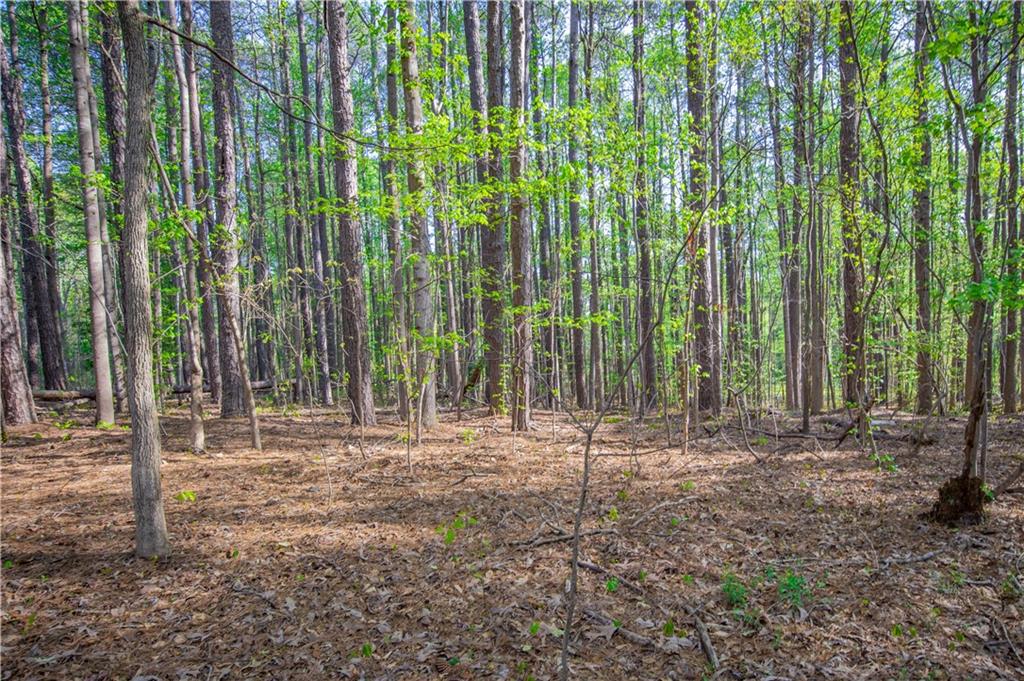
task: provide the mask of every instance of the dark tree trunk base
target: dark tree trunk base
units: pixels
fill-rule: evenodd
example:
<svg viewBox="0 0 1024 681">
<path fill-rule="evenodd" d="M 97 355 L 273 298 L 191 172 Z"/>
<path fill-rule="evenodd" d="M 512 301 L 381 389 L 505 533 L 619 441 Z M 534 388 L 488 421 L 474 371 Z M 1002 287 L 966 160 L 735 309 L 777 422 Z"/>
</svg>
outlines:
<svg viewBox="0 0 1024 681">
<path fill-rule="evenodd" d="M 950 525 L 965 525 L 976 524 L 982 521 L 984 517 L 984 504 L 985 498 L 982 479 L 975 477 L 960 476 L 947 480 L 939 490 L 939 498 L 931 510 L 926 514 L 927 518 L 933 521 Z"/>
</svg>

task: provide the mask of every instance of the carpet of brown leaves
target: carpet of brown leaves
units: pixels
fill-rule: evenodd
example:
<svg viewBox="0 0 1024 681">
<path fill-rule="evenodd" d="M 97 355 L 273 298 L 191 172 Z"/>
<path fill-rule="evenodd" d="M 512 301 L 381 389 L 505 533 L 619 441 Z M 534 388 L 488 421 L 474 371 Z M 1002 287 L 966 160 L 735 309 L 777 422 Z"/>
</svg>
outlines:
<svg viewBox="0 0 1024 681">
<path fill-rule="evenodd" d="M 361 434 L 339 414 L 264 414 L 264 453 L 249 450 L 244 421 L 209 420 L 210 457 L 186 453 L 187 424 L 180 411 L 164 419 L 163 487 L 174 556 L 159 562 L 134 560 L 127 431 L 88 428 L 88 412 L 68 421 L 17 429 L 2 450 L 2 678 L 176 679 L 313 678 L 422 679 L 544 679 L 556 676 L 562 634 L 571 524 L 581 468 L 583 439 L 566 419 L 539 413 L 535 432 L 513 438 L 506 422 L 475 412 L 446 420 L 411 450 L 411 472 L 406 461 L 405 429 L 391 416 Z M 751 446 L 766 462 L 757 464 L 736 430 L 697 432 L 685 457 L 677 441 L 669 448 L 662 420 L 640 424 L 617 415 L 599 430 L 582 554 L 579 619 L 573 633 L 573 670 L 580 679 L 711 678 L 694 630 L 694 609 L 706 624 L 721 664 L 717 678 L 950 679 L 1024 678 L 1024 504 L 1018 492 L 996 501 L 983 524 L 954 530 L 921 520 L 942 481 L 959 469 L 960 420 L 930 426 L 938 442 L 915 453 L 897 436 L 878 442 L 895 467 L 880 469 L 853 443 L 751 434 Z M 1000 480 L 1024 449 L 1024 422 L 999 418 L 991 429 L 990 478 Z M 898 419 L 893 434 L 910 432 Z"/>
</svg>

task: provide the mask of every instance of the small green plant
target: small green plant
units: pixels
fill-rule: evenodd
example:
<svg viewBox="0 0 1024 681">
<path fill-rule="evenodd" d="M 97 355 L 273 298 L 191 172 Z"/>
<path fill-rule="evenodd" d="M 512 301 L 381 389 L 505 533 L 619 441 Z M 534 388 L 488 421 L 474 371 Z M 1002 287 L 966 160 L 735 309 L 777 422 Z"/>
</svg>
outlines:
<svg viewBox="0 0 1024 681">
<path fill-rule="evenodd" d="M 682 483 L 681 483 L 679 487 L 681 491 L 687 492 L 692 491 L 696 488 L 696 484 L 693 480 L 688 480 Z"/>
<path fill-rule="evenodd" d="M 3 569 L 12 569 L 14 564 L 12 560 L 8 559 L 4 559 L 2 565 Z"/>
<path fill-rule="evenodd" d="M 790 604 L 793 608 L 798 608 L 802 606 L 810 591 L 803 576 L 795 573 L 791 570 L 787 570 L 778 583 L 777 588 L 779 597 Z"/>
<path fill-rule="evenodd" d="M 670 637 L 674 636 L 676 630 L 674 622 L 671 618 L 664 623 L 662 630 L 663 636 Z"/>
<path fill-rule="evenodd" d="M 642 569 L 638 571 L 638 581 L 642 583 L 645 582 L 648 576 L 648 572 Z"/>
<path fill-rule="evenodd" d="M 695 582 L 695 578 L 690 574 L 683 574 L 681 579 L 684 584 L 689 585 L 693 585 Z"/>
<path fill-rule="evenodd" d="M 616 592 L 619 586 L 619 580 L 613 577 L 608 579 L 605 583 L 605 587 L 607 592 L 612 593 Z"/>
<path fill-rule="evenodd" d="M 478 520 L 466 511 L 460 511 L 456 516 L 451 523 L 439 526 L 435 528 L 435 532 L 442 536 L 443 540 L 446 545 L 452 545 L 455 541 L 459 532 L 477 524 Z"/>
<path fill-rule="evenodd" d="M 680 520 L 678 517 L 674 517 L 670 519 L 670 526 L 674 528 L 676 527 L 680 524 Z"/>
<path fill-rule="evenodd" d="M 97 429 L 103 430 L 107 431 L 115 429 L 116 425 L 113 422 L 99 421 L 96 426 Z"/>
<path fill-rule="evenodd" d="M 533 621 L 529 627 L 529 631 L 530 635 L 534 636 L 538 634 L 540 630 L 540 626 L 541 626 L 539 621 Z"/>
<path fill-rule="evenodd" d="M 618 509 L 613 505 L 608 511 L 606 515 L 607 519 L 613 522 L 617 521 L 619 518 L 619 513 Z"/>
<path fill-rule="evenodd" d="M 467 445 L 471 444 L 475 441 L 476 437 L 476 432 L 472 429 L 468 428 L 460 431 L 459 433 L 459 437 L 463 443 Z"/>
<path fill-rule="evenodd" d="M 360 656 L 366 658 L 372 657 L 374 651 L 374 647 L 372 643 L 364 643 L 360 650 Z"/>
<path fill-rule="evenodd" d="M 763 446 L 767 445 L 769 441 L 767 436 L 761 435 L 756 437 L 751 440 L 751 444 L 758 446 Z"/>
<path fill-rule="evenodd" d="M 890 635 L 895 638 L 899 638 L 903 636 L 904 633 L 902 625 L 897 623 L 891 627 L 890 631 Z"/>
<path fill-rule="evenodd" d="M 959 590 L 965 583 L 965 574 L 956 566 L 952 566 L 946 574 L 941 577 L 939 585 L 940 592 L 948 593 L 953 593 Z"/>
<path fill-rule="evenodd" d="M 982 484 L 982 492 L 985 498 L 986 502 L 991 502 L 995 500 L 995 494 L 993 489 L 987 484 Z"/>
<path fill-rule="evenodd" d="M 197 500 L 197 496 L 195 492 L 191 490 L 184 490 L 177 493 L 174 497 L 174 499 L 180 502 L 194 502 Z"/>
<path fill-rule="evenodd" d="M 54 422 L 56 427 L 61 430 L 68 430 L 76 426 L 76 422 L 71 419 L 66 419 L 66 420 Z"/>
<path fill-rule="evenodd" d="M 738 576 L 731 572 L 726 572 L 723 578 L 721 588 L 724 595 L 729 606 L 733 608 L 742 608 L 746 606 L 748 597 L 748 587 L 740 580 Z"/>
<path fill-rule="evenodd" d="M 1014 574 L 1008 574 L 1002 581 L 1000 585 L 1000 598 L 1005 601 L 1015 601 L 1024 596 L 1024 590 L 1021 585 L 1018 576 Z"/>
<path fill-rule="evenodd" d="M 625 502 L 628 498 L 628 494 L 626 490 L 620 490 L 616 492 L 616 499 L 620 502 Z"/>
<path fill-rule="evenodd" d="M 617 619 L 612 619 L 612 624 L 615 629 L 620 629 L 622 626 L 622 621 Z"/>
</svg>

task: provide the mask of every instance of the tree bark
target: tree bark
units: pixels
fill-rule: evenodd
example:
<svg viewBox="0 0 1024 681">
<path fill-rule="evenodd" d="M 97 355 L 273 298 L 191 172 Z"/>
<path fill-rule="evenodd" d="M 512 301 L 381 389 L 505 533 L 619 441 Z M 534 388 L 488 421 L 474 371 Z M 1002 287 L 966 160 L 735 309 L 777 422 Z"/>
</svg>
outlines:
<svg viewBox="0 0 1024 681">
<path fill-rule="evenodd" d="M 108 335 L 102 242 L 100 227 L 96 158 L 94 154 L 92 120 L 90 112 L 87 84 L 91 81 L 91 76 L 82 13 L 88 9 L 78 0 L 72 0 L 67 6 L 70 41 L 69 50 L 72 64 L 77 120 L 79 161 L 87 243 L 86 256 L 88 267 L 92 354 L 96 388 L 96 421 L 98 425 L 113 424 L 115 419 L 110 361 L 110 339 Z"/>
<path fill-rule="evenodd" d="M 435 355 L 433 348 L 435 333 L 435 320 L 429 263 L 429 243 L 424 202 L 426 189 L 425 176 L 422 159 L 415 154 L 408 162 L 407 183 L 412 203 L 410 240 L 413 254 L 413 325 L 415 330 L 417 398 L 419 406 L 419 424 L 428 430 L 437 424 L 436 406 Z M 401 63 L 407 127 L 414 145 L 421 142 L 423 133 L 423 112 L 416 44 L 415 9 L 414 0 L 407 0 L 399 8 L 402 46 Z"/>
<path fill-rule="evenodd" d="M 488 121 L 488 144 L 487 173 L 490 195 L 485 202 L 486 223 L 480 230 L 481 281 L 482 297 L 481 303 L 485 361 L 487 381 L 486 396 L 492 414 L 501 412 L 504 408 L 502 384 L 502 366 L 504 339 L 503 327 L 504 289 L 503 283 L 505 238 L 505 228 L 502 218 L 502 196 L 499 186 L 502 175 L 502 165 L 498 142 L 502 127 L 497 115 L 498 109 L 503 106 L 503 67 L 501 53 L 503 38 L 502 20 L 503 4 L 498 2 L 487 3 L 487 108 L 477 107 L 477 113 Z"/>
<path fill-rule="evenodd" d="M 304 107 L 301 113 L 303 120 L 303 135 L 307 202 L 306 211 L 314 217 L 308 222 L 311 239 L 312 283 L 313 298 L 311 308 L 315 348 L 315 360 L 318 371 L 317 381 L 320 401 L 327 406 L 333 404 L 330 368 L 330 352 L 328 348 L 328 326 L 327 311 L 330 307 L 325 288 L 325 259 L 322 239 L 326 238 L 326 217 L 319 204 L 325 196 L 316 189 L 313 182 L 312 137 L 312 103 L 310 99 L 310 84 L 303 5 L 302 0 L 296 0 L 297 37 L 300 63 L 302 96 Z"/>
<path fill-rule="evenodd" d="M 371 425 L 376 423 L 373 398 L 366 302 L 363 284 L 364 268 L 362 256 L 363 247 L 359 219 L 356 153 L 352 139 L 354 124 L 353 100 L 348 74 L 349 65 L 347 45 L 348 35 L 347 21 L 343 4 L 329 1 L 326 5 L 334 128 L 337 138 L 335 146 L 335 186 L 338 203 L 340 278 L 345 365 L 349 377 L 348 396 L 351 403 L 353 424 Z"/>
<path fill-rule="evenodd" d="M 859 108 L 857 102 L 858 83 L 856 45 L 854 35 L 853 10 L 852 0 L 842 0 L 839 35 L 840 106 L 839 187 L 841 202 L 841 224 L 843 247 L 844 320 L 842 337 L 843 357 L 843 397 L 848 406 L 861 412 L 865 406 L 865 365 L 863 293 L 864 282 L 862 237 L 858 214 L 860 177 L 859 166 Z M 865 415 L 860 412 L 861 434 L 865 434 Z"/>
<path fill-rule="evenodd" d="M 236 222 L 236 167 L 233 124 L 234 74 L 231 68 L 217 57 L 212 57 L 213 85 L 213 102 L 215 125 L 215 197 L 217 221 L 211 237 L 216 264 L 215 270 L 218 305 L 222 319 L 218 340 L 222 381 L 221 392 L 221 417 L 227 418 L 243 414 L 245 409 L 242 381 L 242 373 L 247 371 L 243 355 L 239 354 L 231 337 L 231 324 L 225 319 L 229 316 L 238 321 L 241 316 L 240 299 L 238 237 Z M 234 60 L 233 37 L 230 3 L 214 2 L 210 8 L 210 22 L 215 48 L 225 59 Z"/>
<path fill-rule="evenodd" d="M 713 298 L 712 271 L 708 225 L 708 217 L 707 83 L 704 76 L 705 60 L 702 47 L 703 13 L 698 2 L 691 0 L 686 3 L 687 11 L 686 36 L 687 64 L 687 105 L 690 118 L 689 142 L 690 152 L 689 204 L 691 219 L 698 222 L 693 228 L 691 254 L 694 264 L 693 316 L 694 326 L 695 360 L 699 366 L 697 400 L 699 409 L 717 416 L 721 410 L 721 391 L 720 374 L 713 369 L 718 358 L 715 349 L 720 339 L 712 312 Z"/>
<path fill-rule="evenodd" d="M 918 0 L 915 15 L 915 70 L 914 93 L 916 107 L 917 141 L 919 159 L 917 176 L 915 180 L 913 200 L 914 238 L 914 268 L 916 303 L 916 319 L 915 326 L 917 334 L 916 373 L 917 382 L 916 397 L 916 413 L 923 415 L 929 414 L 933 408 L 934 382 L 932 356 L 932 318 L 930 288 L 931 220 L 930 173 L 932 155 L 930 134 L 928 130 L 927 71 L 929 63 L 927 13 L 929 4 L 924 0 Z"/>
<path fill-rule="evenodd" d="M 10 62 L 6 50 L 0 45 L 3 55 L 0 61 L 3 100 L 18 199 L 19 219 L 21 227 L 21 246 L 23 250 L 25 303 L 28 324 L 35 327 L 37 334 L 29 334 L 30 344 L 38 340 L 44 385 L 49 389 L 65 389 L 67 384 L 64 354 L 60 341 L 59 321 L 47 295 L 46 257 L 34 202 L 35 198 L 28 158 L 24 145 L 25 121 L 14 3 L 8 3 L 7 8 L 10 27 Z"/>
<path fill-rule="evenodd" d="M 6 135 L 0 133 L 0 403 L 0 422 L 4 427 L 32 423 L 36 420 L 31 388 L 23 358 L 21 340 L 21 329 L 14 285 L 14 265 L 12 255 L 13 250 L 6 206 L 11 202 L 7 164 Z"/>
<path fill-rule="evenodd" d="M 1019 155 L 1017 135 L 1017 110 L 1020 94 L 1020 52 L 1019 37 L 1021 14 L 1021 3 L 1014 3 L 1010 42 L 1012 49 L 1009 60 L 1006 83 L 1006 102 L 1003 137 L 1005 145 L 1007 161 L 1006 194 L 1002 197 L 1006 221 L 1006 247 L 1009 251 L 1007 277 L 1009 281 L 1017 281 L 1021 270 L 1017 195 L 1020 183 Z M 1008 414 L 1017 412 L 1017 346 L 1019 342 L 1016 309 L 1003 310 L 1003 323 L 1005 331 L 1002 352 L 1002 391 L 1003 411 Z"/>
<path fill-rule="evenodd" d="M 202 219 L 198 220 L 198 249 L 199 259 L 198 276 L 202 301 L 201 309 L 204 352 L 204 374 L 210 387 L 211 399 L 220 403 L 222 396 L 222 384 L 216 310 L 217 298 L 214 269 L 210 249 L 213 214 L 210 204 L 210 178 L 208 168 L 206 138 L 203 130 L 197 79 L 197 67 L 192 43 L 187 39 L 183 44 L 189 91 L 191 143 L 194 157 L 192 162 L 195 179 L 196 203 Z M 181 0 L 183 33 L 191 38 L 193 21 L 192 0 Z"/>
<path fill-rule="evenodd" d="M 568 142 L 568 163 L 570 167 L 568 194 L 568 208 L 570 240 L 570 270 L 572 314 L 571 340 L 573 360 L 573 383 L 577 406 L 582 409 L 588 407 L 588 396 L 585 379 L 586 365 L 584 357 L 582 284 L 582 246 L 580 234 L 580 184 L 577 176 L 578 144 L 576 135 L 570 135 Z M 572 117 L 578 105 L 579 75 L 580 3 L 573 0 L 570 4 L 568 80 L 568 113 Z"/>
<path fill-rule="evenodd" d="M 128 360 L 128 398 L 132 429 L 131 447 L 132 459 L 131 473 L 135 524 L 135 554 L 143 558 L 168 556 L 170 551 L 163 506 L 160 472 L 161 446 L 152 372 L 152 315 L 150 307 L 150 280 L 148 262 L 148 221 L 147 198 L 149 191 L 147 152 L 153 94 L 150 82 L 149 62 L 142 18 L 138 0 L 129 0 L 117 6 L 128 68 L 126 82 L 127 104 L 125 178 L 123 197 L 124 222 L 122 232 L 126 341 Z"/>
<path fill-rule="evenodd" d="M 649 200 L 646 173 L 646 113 L 644 71 L 644 0 L 634 0 L 633 7 L 633 126 L 637 144 L 634 173 L 635 227 L 638 257 L 638 292 L 637 341 L 639 345 L 641 382 L 639 410 L 642 415 L 657 403 L 657 379 L 654 337 L 653 285 L 651 267 L 651 243 L 649 219 Z"/>
<path fill-rule="evenodd" d="M 533 362 L 531 316 L 533 287 L 531 253 L 531 229 L 528 217 L 529 200 L 524 182 L 527 162 L 525 138 L 526 67 L 525 14 L 524 0 L 511 0 L 511 41 L 510 92 L 511 124 L 516 132 L 516 140 L 510 159 L 509 180 L 514 189 L 511 200 L 510 223 L 512 268 L 513 336 L 511 421 L 513 431 L 527 431 L 530 424 L 531 389 Z"/>
<path fill-rule="evenodd" d="M 189 369 L 190 403 L 190 444 L 192 452 L 199 453 L 205 452 L 205 433 L 203 409 L 203 370 L 202 366 L 195 249 L 193 243 L 194 232 L 193 217 L 196 208 L 192 166 L 191 125 L 189 91 L 184 58 L 179 37 L 172 33 L 170 37 L 178 89 L 181 131 L 180 160 L 181 191 L 185 213 L 181 217 L 187 235 L 184 266 L 186 322 Z M 173 0 L 163 0 L 168 22 L 172 27 L 178 25 Z"/>
</svg>

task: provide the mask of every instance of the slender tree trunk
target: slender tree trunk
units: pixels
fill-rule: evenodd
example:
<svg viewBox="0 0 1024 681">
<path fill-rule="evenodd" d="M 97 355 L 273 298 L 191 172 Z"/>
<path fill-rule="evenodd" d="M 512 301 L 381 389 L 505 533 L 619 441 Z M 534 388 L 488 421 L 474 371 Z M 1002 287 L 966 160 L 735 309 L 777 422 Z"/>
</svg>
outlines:
<svg viewBox="0 0 1024 681">
<path fill-rule="evenodd" d="M 86 251 L 89 279 L 92 334 L 91 338 L 96 389 L 96 424 L 114 424 L 113 393 L 109 353 L 110 349 L 105 306 L 102 243 L 99 221 L 99 199 L 97 191 L 97 171 L 94 153 L 92 123 L 89 107 L 87 84 L 91 79 L 82 15 L 86 8 L 77 0 L 67 3 L 71 58 L 77 115 L 79 156 L 87 242 Z"/>
<path fill-rule="evenodd" d="M 687 55 L 687 105 L 690 118 L 689 142 L 690 150 L 689 206 L 692 220 L 698 221 L 694 228 L 691 255 L 694 261 L 694 286 L 692 303 L 694 326 L 695 360 L 699 367 L 697 394 L 698 408 L 717 416 L 721 410 L 721 387 L 720 378 L 713 369 L 716 360 L 715 345 L 719 341 L 712 312 L 713 292 L 707 208 L 708 179 L 707 120 L 707 85 L 704 74 L 705 62 L 702 46 L 703 14 L 698 3 L 692 0 L 687 3 L 686 45 Z"/>
<path fill-rule="evenodd" d="M 657 382 L 654 335 L 653 285 L 651 267 L 651 243 L 649 217 L 649 200 L 646 173 L 646 114 L 644 68 L 644 0 L 634 0 L 633 7 L 633 126 L 637 145 L 634 174 L 635 226 L 638 257 L 638 312 L 637 339 L 640 349 L 641 392 L 639 408 L 641 415 L 657 403 Z"/>
<path fill-rule="evenodd" d="M 1007 163 L 1006 191 L 1002 198 L 1006 215 L 1006 247 L 1009 252 L 1007 274 L 1009 281 L 1017 281 L 1021 267 L 1017 195 L 1020 184 L 1019 156 L 1017 134 L 1017 110 L 1020 94 L 1020 52 L 1019 37 L 1021 13 L 1021 3 L 1014 3 L 1010 43 L 1012 47 L 1007 74 L 1005 119 L 1003 137 L 1006 151 Z M 1003 312 L 1003 321 L 1005 332 L 1002 352 L 1003 362 L 1002 400 L 1004 413 L 1015 413 L 1017 409 L 1017 346 L 1019 342 L 1016 310 L 1012 308 Z"/>
<path fill-rule="evenodd" d="M 528 217 L 528 198 L 525 187 L 521 187 L 526 171 L 526 123 L 525 119 L 526 83 L 525 0 L 511 0 L 511 16 L 510 104 L 513 128 L 516 132 L 516 139 L 510 159 L 509 179 L 514 191 L 511 201 L 510 222 L 512 267 L 513 335 L 511 422 L 513 431 L 526 431 L 530 424 L 531 388 L 533 363 L 531 317 L 532 296 L 533 292 L 531 251 L 531 229 Z"/>
<path fill-rule="evenodd" d="M 59 322 L 47 294 L 46 259 L 40 227 L 34 203 L 35 199 L 28 157 L 24 146 L 25 120 L 14 4 L 9 2 L 7 7 L 10 30 L 10 62 L 5 50 L 2 59 L 3 72 L 1 76 L 4 107 L 17 192 L 23 256 L 25 301 L 28 323 L 37 329 L 37 334 L 29 333 L 29 343 L 38 345 L 42 364 L 44 384 L 47 389 L 62 390 L 67 388 L 65 361 L 60 339 Z"/>
<path fill-rule="evenodd" d="M 12 238 L 9 227 L 7 205 L 12 202 L 7 165 L 6 135 L 0 133 L 0 404 L 0 423 L 5 427 L 36 422 L 32 392 L 23 358 L 21 340 L 21 329 L 15 292 Z M 5 439 L 0 434 L 0 444 Z M 0 52 L 4 47 L 0 43 Z M 3 58 L 6 62 L 6 53 Z"/>
<path fill-rule="evenodd" d="M 931 257 L 931 200 L 930 193 L 931 141 L 928 129 L 927 70 L 929 65 L 927 12 L 929 4 L 924 0 L 918 0 L 915 15 L 915 57 L 916 65 L 914 91 L 916 108 L 917 140 L 919 159 L 919 168 L 914 187 L 913 207 L 914 229 L 914 269 L 917 304 L 916 325 L 917 339 L 916 372 L 917 377 L 916 412 L 922 415 L 930 414 L 933 405 L 934 383 L 932 360 L 932 318 L 929 269 Z"/>
<path fill-rule="evenodd" d="M 413 324 L 417 337 L 416 365 L 417 401 L 420 406 L 419 424 L 429 430 L 437 424 L 436 403 L 435 354 L 432 348 L 435 321 L 429 263 L 429 243 L 423 197 L 426 190 L 423 160 L 414 154 L 408 162 L 407 185 L 413 204 L 410 221 L 411 233 L 411 247 L 415 257 L 413 263 Z M 415 16 L 415 2 L 406 0 L 399 9 L 402 47 L 401 64 L 405 104 L 406 124 L 414 145 L 422 139 L 424 122 L 417 54 Z"/>
<path fill-rule="evenodd" d="M 333 404 L 328 343 L 327 311 L 330 302 L 326 298 L 324 268 L 325 260 L 321 239 L 326 235 L 325 216 L 322 210 L 318 210 L 320 200 L 325 197 L 314 188 L 312 152 L 312 103 L 310 99 L 310 83 L 306 41 L 305 36 L 303 2 L 296 0 L 298 50 L 301 73 L 301 84 L 304 107 L 302 111 L 306 186 L 306 211 L 314 217 L 309 221 L 311 238 L 312 282 L 313 299 L 311 303 L 315 346 L 315 360 L 318 372 L 317 380 L 320 401 L 327 406 Z"/>
<path fill-rule="evenodd" d="M 594 150 L 593 125 L 589 124 L 587 134 L 587 166 L 588 212 L 590 239 L 590 287 L 589 312 L 591 317 L 590 326 L 590 387 L 589 400 L 594 410 L 600 410 L 604 403 L 602 346 L 603 342 L 601 325 L 598 320 L 600 316 L 600 301 L 599 288 L 600 284 L 598 207 L 596 197 L 596 179 L 594 167 Z M 592 71 L 594 47 L 594 4 L 587 4 L 587 27 L 586 44 L 584 52 L 584 80 L 587 104 L 591 112 L 595 109 L 593 100 Z"/>
<path fill-rule="evenodd" d="M 409 376 L 408 365 L 411 360 L 407 308 L 406 268 L 402 245 L 402 224 L 400 214 L 400 199 L 393 156 L 386 152 L 381 159 L 384 190 L 387 196 L 387 239 L 391 269 L 392 301 L 397 347 L 402 371 L 398 381 L 398 412 L 401 420 L 406 423 L 409 418 Z M 391 139 L 397 139 L 399 113 L 397 76 L 395 72 L 399 39 L 398 35 L 396 9 L 389 3 L 386 10 L 388 38 L 386 46 L 386 65 L 385 74 L 387 131 Z"/>
<path fill-rule="evenodd" d="M 189 93 L 185 64 L 179 37 L 173 32 L 170 36 L 179 98 L 179 112 L 181 128 L 180 159 L 181 191 L 185 211 L 181 218 L 187 235 L 184 266 L 185 298 L 184 305 L 186 309 L 185 322 L 189 365 L 188 378 L 190 386 L 190 445 L 193 452 L 200 453 L 205 451 L 205 431 L 203 417 L 203 372 L 201 358 L 200 324 L 197 292 L 196 264 L 193 217 L 196 209 L 192 167 L 191 124 Z M 177 25 L 175 8 L 173 0 L 163 0 L 168 23 L 173 27 Z"/>
<path fill-rule="evenodd" d="M 843 249 L 844 320 L 842 337 L 843 357 L 843 397 L 848 406 L 858 409 L 861 435 L 866 435 L 866 415 L 862 413 L 866 403 L 865 385 L 864 290 L 862 234 L 858 216 L 860 179 L 859 164 L 860 145 L 859 138 L 859 123 L 860 113 L 857 101 L 858 83 L 856 45 L 854 34 L 853 5 L 852 0 L 841 0 L 841 12 L 839 32 L 840 110 L 839 171 L 839 187 L 841 202 L 841 222 Z"/>
<path fill-rule="evenodd" d="M 238 237 L 235 214 L 237 201 L 233 119 L 234 74 L 230 67 L 215 56 L 212 60 L 213 82 L 213 103 L 215 123 L 216 224 L 211 237 L 216 264 L 215 274 L 218 306 L 222 321 L 218 340 L 221 375 L 221 417 L 227 418 L 243 414 L 245 408 L 241 373 L 247 372 L 244 356 L 237 353 L 228 316 L 239 321 L 241 314 L 240 299 Z M 230 3 L 214 2 L 210 8 L 211 29 L 216 50 L 227 59 L 234 59 Z"/>
<path fill-rule="evenodd" d="M 358 210 L 358 193 L 355 145 L 352 139 L 354 124 L 353 102 L 348 73 L 349 64 L 347 47 L 348 33 L 347 22 L 343 4 L 330 2 L 326 4 L 334 127 L 335 134 L 340 137 L 335 144 L 335 186 L 338 202 L 339 241 L 341 268 L 340 285 L 343 314 L 342 319 L 346 370 L 349 376 L 348 396 L 351 403 L 353 424 L 371 425 L 376 423 L 373 396 L 365 294 L 363 286 L 364 267 L 362 256 L 363 249 Z"/>
<path fill-rule="evenodd" d="M 800 354 L 801 372 L 800 404 L 802 412 L 802 430 L 809 433 L 809 419 L 811 411 L 810 330 L 810 315 L 805 315 L 802 294 L 809 300 L 809 278 L 805 283 L 803 292 L 801 287 L 804 271 L 801 260 L 802 239 L 805 215 L 809 224 L 814 218 L 809 200 L 812 180 L 807 138 L 807 83 L 808 61 L 811 56 L 813 34 L 811 30 L 809 15 L 810 4 L 798 4 L 796 8 L 798 28 L 792 72 L 793 98 L 793 152 L 792 231 L 788 235 L 787 266 L 784 278 L 789 309 L 789 319 L 794 322 L 792 338 L 796 339 Z M 808 229 L 807 261 L 811 260 L 810 251 L 813 229 Z"/>
<path fill-rule="evenodd" d="M 578 163 L 578 142 L 575 135 L 570 135 L 568 142 L 568 164 L 572 170 L 569 176 L 568 198 L 570 267 L 569 276 L 571 281 L 572 315 L 571 339 L 573 362 L 573 385 L 577 406 L 582 409 L 588 407 L 588 396 L 585 379 L 586 364 L 584 359 L 582 281 L 582 245 L 580 235 L 580 189 L 576 167 Z M 567 104 L 570 114 L 578 107 L 580 8 L 580 3 L 575 1 L 570 3 L 569 36 L 568 89 Z"/>
<path fill-rule="evenodd" d="M 47 293 L 55 315 L 58 320 L 58 329 L 61 334 L 60 343 L 63 348 L 64 328 L 60 321 L 62 308 L 59 284 L 59 275 L 57 255 L 57 232 L 54 191 L 53 160 L 52 109 L 50 89 L 49 61 L 50 47 L 48 17 L 48 7 L 33 0 L 33 10 L 35 14 L 39 38 L 40 103 L 42 112 L 43 146 L 42 182 L 44 231 L 46 235 L 45 253 L 46 263 Z"/>
<path fill-rule="evenodd" d="M 210 204 L 210 180 L 208 168 L 206 139 L 202 125 L 194 48 L 190 41 L 186 40 L 183 44 L 189 93 L 191 142 L 194 157 L 192 164 L 195 177 L 196 204 L 202 218 L 197 222 L 198 230 L 198 249 L 199 259 L 198 276 L 202 301 L 201 311 L 202 315 L 204 374 L 209 385 L 212 401 L 220 402 L 222 397 L 222 380 L 216 310 L 217 304 L 214 267 L 210 250 L 210 243 L 213 214 Z M 192 0 L 181 0 L 183 33 L 191 38 L 193 18 Z"/>
<path fill-rule="evenodd" d="M 502 384 L 502 366 L 504 339 L 503 328 L 505 227 L 503 223 L 501 189 L 502 165 L 498 142 L 502 127 L 495 112 L 503 105 L 503 89 L 501 48 L 503 41 L 502 18 L 504 4 L 496 2 L 487 4 L 487 101 L 485 110 L 481 102 L 475 109 L 479 117 L 488 121 L 488 145 L 487 174 L 490 193 L 486 203 L 486 224 L 480 227 L 481 277 L 482 297 L 481 302 L 485 360 L 487 380 L 486 397 L 492 413 L 500 413 L 504 407 Z"/>
<path fill-rule="evenodd" d="M 129 0 L 117 6 L 128 68 L 126 81 L 127 105 L 125 172 L 123 199 L 124 222 L 122 232 L 126 342 L 128 361 L 128 400 L 131 417 L 132 486 L 135 523 L 135 554 L 143 558 L 169 556 L 170 550 L 163 507 L 160 473 L 161 446 L 152 370 L 152 315 L 150 307 L 150 282 L 148 262 L 148 221 L 147 198 L 150 187 L 148 175 L 148 141 L 153 95 L 143 20 L 137 0 Z"/>
</svg>

